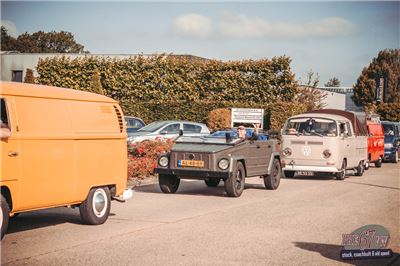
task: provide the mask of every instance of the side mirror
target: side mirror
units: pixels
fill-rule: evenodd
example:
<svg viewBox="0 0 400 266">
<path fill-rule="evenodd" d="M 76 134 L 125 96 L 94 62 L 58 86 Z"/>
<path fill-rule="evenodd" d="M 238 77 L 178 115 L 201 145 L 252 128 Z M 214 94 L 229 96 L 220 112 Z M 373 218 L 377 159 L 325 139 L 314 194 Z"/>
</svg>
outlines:
<svg viewBox="0 0 400 266">
<path fill-rule="evenodd" d="M 179 136 L 182 136 L 183 134 L 183 130 L 181 128 L 179 131 Z"/>
<path fill-rule="evenodd" d="M 169 133 L 165 130 L 163 130 L 159 132 L 161 133 L 159 134 L 164 134 L 162 135 Z"/>
</svg>

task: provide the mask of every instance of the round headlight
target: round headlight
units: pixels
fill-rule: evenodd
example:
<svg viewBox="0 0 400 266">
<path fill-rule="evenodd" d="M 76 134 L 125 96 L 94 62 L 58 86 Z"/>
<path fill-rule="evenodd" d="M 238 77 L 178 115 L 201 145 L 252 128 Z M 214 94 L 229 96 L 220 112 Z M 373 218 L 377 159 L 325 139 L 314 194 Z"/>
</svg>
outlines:
<svg viewBox="0 0 400 266">
<path fill-rule="evenodd" d="M 290 156 L 291 154 L 292 156 L 292 150 L 288 147 L 283 150 L 283 155 L 286 157 Z"/>
<path fill-rule="evenodd" d="M 229 160 L 224 158 L 225 159 L 221 159 L 218 163 L 218 167 L 223 170 L 226 170 L 229 166 Z"/>
<path fill-rule="evenodd" d="M 330 150 L 326 149 L 328 150 L 324 150 L 322 154 L 325 159 L 328 159 L 331 155 L 332 154 Z"/>
<path fill-rule="evenodd" d="M 158 162 L 160 166 L 164 167 L 168 166 L 169 160 L 167 156 L 164 156 L 160 157 Z"/>
</svg>

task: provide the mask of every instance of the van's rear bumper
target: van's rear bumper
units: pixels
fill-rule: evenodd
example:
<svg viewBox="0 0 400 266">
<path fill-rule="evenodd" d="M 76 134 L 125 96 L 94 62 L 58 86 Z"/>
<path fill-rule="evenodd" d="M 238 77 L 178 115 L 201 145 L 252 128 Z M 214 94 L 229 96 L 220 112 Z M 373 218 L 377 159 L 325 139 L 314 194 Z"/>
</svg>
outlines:
<svg viewBox="0 0 400 266">
<path fill-rule="evenodd" d="M 121 196 L 115 196 L 111 198 L 114 200 L 116 200 L 120 202 L 123 202 L 131 198 L 132 198 L 133 194 L 132 189 L 128 188 L 124 190 L 120 195 Z"/>
<path fill-rule="evenodd" d="M 330 166 L 315 166 L 297 165 L 287 165 L 282 169 L 285 171 L 298 171 L 317 172 L 341 172 L 336 167 Z"/>
</svg>

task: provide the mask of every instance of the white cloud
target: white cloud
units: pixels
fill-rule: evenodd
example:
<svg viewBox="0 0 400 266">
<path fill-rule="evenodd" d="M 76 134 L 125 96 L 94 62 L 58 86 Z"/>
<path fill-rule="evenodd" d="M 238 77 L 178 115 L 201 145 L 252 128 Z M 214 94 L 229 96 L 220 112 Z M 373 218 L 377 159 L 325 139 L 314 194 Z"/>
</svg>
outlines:
<svg viewBox="0 0 400 266">
<path fill-rule="evenodd" d="M 1 25 L 5 27 L 6 28 L 9 35 L 13 37 L 18 37 L 18 32 L 16 27 L 14 23 L 10 21 L 6 20 L 1 20 Z"/>
<path fill-rule="evenodd" d="M 212 25 L 212 20 L 206 16 L 201 15 L 192 13 L 177 17 L 174 21 L 174 31 L 177 35 L 185 37 L 206 38 L 212 35 L 213 28 Z"/>
<path fill-rule="evenodd" d="M 271 22 L 261 18 L 257 17 L 252 18 L 245 15 L 240 15 L 229 13 L 225 13 L 220 17 L 213 20 L 206 16 L 195 14 L 189 14 L 181 16 L 175 19 L 174 30 L 178 35 L 185 37 L 207 38 L 214 37 L 222 37 L 238 39 L 251 38 L 295 39 L 315 37 L 320 38 L 331 38 L 345 36 L 352 34 L 356 28 L 351 22 L 343 18 L 337 17 L 330 17 L 314 21 L 303 23 Z"/>
</svg>

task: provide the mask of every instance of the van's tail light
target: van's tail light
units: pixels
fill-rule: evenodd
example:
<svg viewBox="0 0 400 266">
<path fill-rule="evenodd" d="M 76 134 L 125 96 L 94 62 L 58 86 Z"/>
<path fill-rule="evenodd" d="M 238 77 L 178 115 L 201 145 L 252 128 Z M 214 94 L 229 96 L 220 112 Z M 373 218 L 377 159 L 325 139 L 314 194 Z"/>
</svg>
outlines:
<svg viewBox="0 0 400 266">
<path fill-rule="evenodd" d="M 118 123 L 119 123 L 120 133 L 124 132 L 123 131 L 123 119 L 121 113 L 118 108 L 118 107 L 114 105 L 115 106 L 113 106 L 117 115 Z"/>
</svg>

